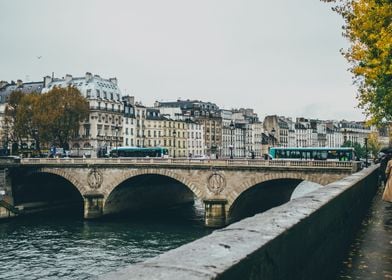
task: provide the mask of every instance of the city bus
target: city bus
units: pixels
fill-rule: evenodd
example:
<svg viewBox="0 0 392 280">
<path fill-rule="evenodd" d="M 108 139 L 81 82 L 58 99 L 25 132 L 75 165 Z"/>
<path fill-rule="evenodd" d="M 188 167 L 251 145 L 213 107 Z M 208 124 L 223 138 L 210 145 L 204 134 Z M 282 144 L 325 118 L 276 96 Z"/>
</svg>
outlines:
<svg viewBox="0 0 392 280">
<path fill-rule="evenodd" d="M 167 148 L 157 147 L 141 148 L 143 147 L 119 147 L 112 149 L 110 152 L 110 157 L 141 157 L 162 158 L 167 158 L 168 156 L 168 150 Z"/>
<path fill-rule="evenodd" d="M 320 160 L 343 161 L 351 161 L 356 160 L 356 156 L 354 150 L 354 148 L 350 147 L 338 148 L 316 147 L 271 147 L 269 153 L 270 158 L 274 160 L 280 159 L 287 160 Z"/>
</svg>

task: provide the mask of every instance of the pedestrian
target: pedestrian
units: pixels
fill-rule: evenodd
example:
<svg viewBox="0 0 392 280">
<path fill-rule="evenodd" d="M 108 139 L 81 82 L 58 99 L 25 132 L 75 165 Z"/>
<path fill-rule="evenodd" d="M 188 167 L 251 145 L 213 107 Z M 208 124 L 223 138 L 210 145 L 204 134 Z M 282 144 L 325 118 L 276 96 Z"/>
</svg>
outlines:
<svg viewBox="0 0 392 280">
<path fill-rule="evenodd" d="M 380 165 L 380 173 L 381 179 L 384 184 L 385 185 L 387 181 L 388 177 L 386 175 L 387 164 L 392 157 L 390 153 L 386 153 L 388 154 L 384 154 L 381 156 Z"/>
<path fill-rule="evenodd" d="M 388 202 L 392 202 L 392 171 L 392 160 L 389 160 L 386 167 L 385 174 L 387 179 L 382 197 L 383 200 Z"/>
</svg>

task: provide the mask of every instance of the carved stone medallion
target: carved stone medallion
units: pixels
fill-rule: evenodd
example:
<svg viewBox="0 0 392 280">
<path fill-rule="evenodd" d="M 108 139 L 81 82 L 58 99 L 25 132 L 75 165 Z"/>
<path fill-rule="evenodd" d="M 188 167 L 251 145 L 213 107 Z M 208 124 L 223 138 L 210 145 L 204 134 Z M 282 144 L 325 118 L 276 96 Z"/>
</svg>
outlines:
<svg viewBox="0 0 392 280">
<path fill-rule="evenodd" d="M 103 181 L 103 177 L 102 173 L 98 170 L 94 168 L 93 169 L 89 171 L 88 178 L 87 178 L 89 186 L 93 189 L 98 189 L 101 185 Z"/>
<path fill-rule="evenodd" d="M 225 188 L 226 184 L 225 178 L 221 174 L 217 173 L 213 173 L 208 179 L 208 183 L 207 186 L 209 190 L 210 191 L 215 194 L 217 195 L 222 192 L 223 189 Z"/>
</svg>

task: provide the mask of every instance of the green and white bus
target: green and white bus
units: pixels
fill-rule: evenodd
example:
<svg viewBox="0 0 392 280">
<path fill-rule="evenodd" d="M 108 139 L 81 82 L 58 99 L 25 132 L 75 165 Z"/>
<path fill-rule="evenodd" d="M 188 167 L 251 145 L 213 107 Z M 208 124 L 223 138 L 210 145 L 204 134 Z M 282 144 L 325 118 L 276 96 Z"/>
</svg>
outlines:
<svg viewBox="0 0 392 280">
<path fill-rule="evenodd" d="M 339 148 L 315 147 L 271 147 L 269 153 L 270 158 L 274 160 L 317 160 L 340 161 L 351 161 L 356 160 L 356 156 L 353 148 L 349 147 Z"/>
<path fill-rule="evenodd" d="M 144 148 L 140 147 L 119 147 L 112 149 L 110 152 L 110 157 L 138 157 L 143 158 L 141 157 L 158 158 L 167 158 L 168 156 L 168 150 L 167 148 L 157 147 L 148 147 Z"/>
</svg>

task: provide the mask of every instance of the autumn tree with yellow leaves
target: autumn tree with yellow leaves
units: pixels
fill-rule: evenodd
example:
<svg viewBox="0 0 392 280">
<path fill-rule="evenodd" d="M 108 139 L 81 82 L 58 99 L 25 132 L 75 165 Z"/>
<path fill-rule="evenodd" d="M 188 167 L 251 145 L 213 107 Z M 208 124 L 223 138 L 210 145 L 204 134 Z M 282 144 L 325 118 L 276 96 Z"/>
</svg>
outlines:
<svg viewBox="0 0 392 280">
<path fill-rule="evenodd" d="M 355 83 L 358 87 L 358 92 L 357 96 L 359 103 L 359 107 L 363 109 L 368 117 L 371 124 L 375 124 L 379 125 L 384 122 L 392 121 L 392 0 L 321 0 L 325 2 L 333 2 L 336 4 L 333 9 L 342 16 L 345 22 L 343 29 L 343 34 L 350 42 L 350 48 L 342 52 L 351 65 L 350 70 L 353 74 Z"/>
<path fill-rule="evenodd" d="M 34 139 L 38 149 L 38 143 L 42 143 L 49 146 L 54 144 L 64 148 L 68 148 L 68 142 L 78 133 L 80 122 L 89 117 L 89 105 L 87 100 L 83 97 L 78 89 L 74 87 L 69 87 L 63 88 L 55 87 L 50 91 L 43 94 L 35 93 L 25 94 L 19 91 L 12 92 L 9 98 L 9 102 L 5 111 L 5 120 L 8 130 L 7 132 L 12 142 L 17 143 L 21 143 L 22 139 Z"/>
</svg>

